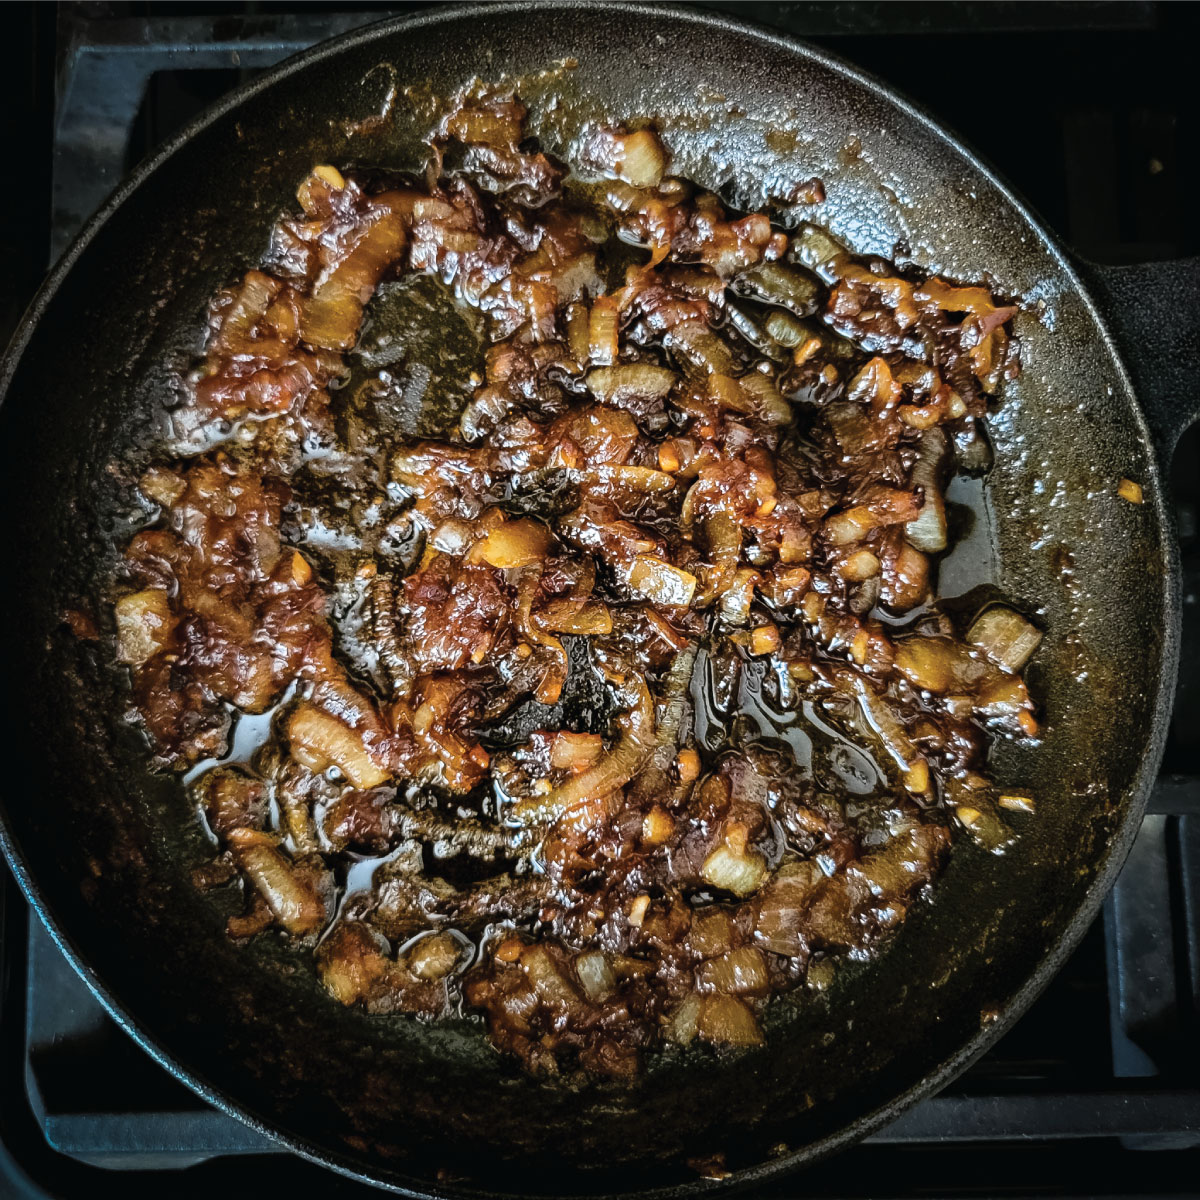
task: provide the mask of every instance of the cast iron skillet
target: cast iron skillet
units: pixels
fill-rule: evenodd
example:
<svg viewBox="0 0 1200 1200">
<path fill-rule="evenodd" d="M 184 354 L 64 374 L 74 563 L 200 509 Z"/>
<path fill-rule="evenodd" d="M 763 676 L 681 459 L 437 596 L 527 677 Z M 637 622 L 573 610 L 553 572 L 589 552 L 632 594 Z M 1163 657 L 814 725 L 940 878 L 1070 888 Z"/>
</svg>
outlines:
<svg viewBox="0 0 1200 1200">
<path fill-rule="evenodd" d="M 1141 403 L 1081 275 L 1020 202 L 957 141 L 898 97 L 824 54 L 718 16 L 647 6 L 498 4 L 440 11 L 359 31 L 298 57 L 213 109 L 138 170 L 88 226 L 39 294 L 3 365 L 3 594 L 0 630 L 11 709 L 0 836 L 17 879 L 64 951 L 121 1024 L 171 1071 L 210 1101 L 315 1160 L 398 1189 L 427 1194 L 692 1192 L 698 1184 L 685 1159 L 724 1150 L 737 1182 L 761 1182 L 865 1135 L 960 1072 L 1023 1012 L 1088 926 L 1130 847 L 1160 755 L 1176 664 L 1179 606 L 1176 555 L 1162 480 L 1164 462 L 1189 415 L 1199 292 L 1193 263 L 1173 267 L 1166 293 L 1143 268 L 1101 280 L 1141 377 Z M 226 942 L 217 903 L 192 889 L 187 871 L 207 853 L 176 783 L 146 773 L 140 739 L 121 721 L 125 693 L 104 652 L 77 640 L 59 623 L 63 607 L 94 595 L 128 519 L 130 484 L 175 371 L 197 348 L 207 297 L 259 256 L 269 227 L 312 163 L 414 165 L 432 114 L 425 101 L 470 79 L 518 75 L 544 145 L 558 151 L 586 117 L 654 116 L 675 154 L 676 169 L 748 207 L 760 205 L 773 174 L 823 177 L 829 196 L 819 218 L 859 250 L 902 255 L 966 281 L 985 278 L 1029 307 L 1017 320 L 1025 368 L 991 427 L 998 455 L 975 543 L 994 547 L 994 580 L 1008 597 L 1041 614 L 1048 634 L 1030 675 L 1045 712 L 1045 741 L 1033 748 L 998 746 L 994 766 L 1002 781 L 1030 786 L 1039 802 L 1014 851 L 994 858 L 960 845 L 931 905 L 918 909 L 879 961 L 845 972 L 821 999 L 773 1005 L 767 1049 L 741 1057 L 662 1059 L 631 1089 L 598 1083 L 568 1095 L 520 1076 L 489 1049 L 478 1029 L 369 1017 L 330 1002 L 306 966 L 264 947 L 253 955 Z M 1142 507 L 1114 497 L 1121 476 L 1143 484 Z M 387 120 L 358 126 L 395 91 Z M 579 65 L 538 75 L 568 57 Z"/>
</svg>

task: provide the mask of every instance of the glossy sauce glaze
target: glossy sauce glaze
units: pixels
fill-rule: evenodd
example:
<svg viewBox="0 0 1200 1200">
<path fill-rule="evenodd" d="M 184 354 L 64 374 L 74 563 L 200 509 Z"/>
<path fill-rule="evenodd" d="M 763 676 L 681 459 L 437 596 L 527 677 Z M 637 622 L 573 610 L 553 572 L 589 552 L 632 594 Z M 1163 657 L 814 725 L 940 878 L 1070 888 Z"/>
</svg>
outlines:
<svg viewBox="0 0 1200 1200">
<path fill-rule="evenodd" d="M 780 230 L 765 213 L 729 214 L 715 197 L 669 175 L 669 152 L 651 128 L 589 128 L 571 150 L 575 177 L 525 139 L 520 101 L 485 90 L 460 97 L 432 137 L 427 181 L 318 166 L 298 189 L 300 212 L 277 223 L 265 262 L 213 298 L 204 355 L 173 412 L 170 456 L 139 483 L 150 520 L 129 542 L 115 607 L 119 658 L 131 668 L 134 710 L 160 767 L 181 772 L 216 846 L 195 880 L 236 900 L 229 936 L 291 938 L 338 1001 L 380 1013 L 482 1014 L 492 1041 L 536 1073 L 636 1074 L 645 1053 L 667 1044 L 756 1045 L 768 998 L 871 953 L 931 886 L 958 831 L 999 852 L 1012 840 L 1001 809 L 1030 809 L 1030 797 L 998 794 L 983 770 L 990 736 L 1037 737 L 1037 721 L 1020 673 L 1040 635 L 1002 603 L 954 618 L 935 601 L 937 562 L 953 541 L 946 486 L 967 497 L 990 460 L 982 419 L 1018 363 L 1008 307 L 987 292 L 852 255 L 815 224 Z M 958 583 L 984 579 L 967 564 Z"/>
</svg>

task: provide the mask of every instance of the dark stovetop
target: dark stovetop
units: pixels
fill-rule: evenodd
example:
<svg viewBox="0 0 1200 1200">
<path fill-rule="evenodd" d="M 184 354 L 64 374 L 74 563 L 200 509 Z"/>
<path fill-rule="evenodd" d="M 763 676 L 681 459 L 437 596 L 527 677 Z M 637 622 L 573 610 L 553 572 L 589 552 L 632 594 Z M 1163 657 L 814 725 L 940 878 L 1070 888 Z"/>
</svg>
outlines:
<svg viewBox="0 0 1200 1200">
<path fill-rule="evenodd" d="M 1026 1018 L 965 1076 L 865 1144 L 771 1192 L 775 1195 L 1065 1194 L 1195 1194 L 1200 1176 L 1200 737 L 1200 625 L 1195 608 L 1200 569 L 1200 479 L 1193 470 L 1200 439 L 1194 429 L 1176 455 L 1175 485 L 1185 572 L 1185 656 L 1167 761 L 1140 838 L 1102 919 Z M 822 43 L 916 98 L 985 154 L 1077 252 L 1104 263 L 1200 253 L 1200 227 L 1190 213 L 1200 179 L 1200 116 L 1191 63 L 1200 10 L 1183 4 L 771 3 L 715 4 Z M 21 8 L 7 20 L 11 68 L 0 95 L 0 121 L 12 153 L 0 232 L 0 335 L 9 333 L 45 266 L 128 169 L 193 114 L 231 87 L 312 42 L 394 11 L 397 6 L 331 10 L 314 4 L 70 4 Z M 116 1027 L 65 962 L 4 873 L 0 893 L 0 1197 L 76 1197 L 112 1181 L 131 1197 L 318 1187 L 330 1197 L 364 1197 L 368 1190 L 295 1158 L 209 1107 L 172 1079 Z"/>
</svg>

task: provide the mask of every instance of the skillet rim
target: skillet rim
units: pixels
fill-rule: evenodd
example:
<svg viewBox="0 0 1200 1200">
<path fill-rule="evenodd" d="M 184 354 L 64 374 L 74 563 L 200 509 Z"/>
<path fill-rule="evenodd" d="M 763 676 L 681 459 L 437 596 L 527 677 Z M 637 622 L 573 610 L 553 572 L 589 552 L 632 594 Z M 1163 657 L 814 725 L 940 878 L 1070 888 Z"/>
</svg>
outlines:
<svg viewBox="0 0 1200 1200">
<path fill-rule="evenodd" d="M 485 15 L 514 17 L 544 9 L 661 17 L 716 33 L 749 36 L 771 49 L 815 63 L 900 110 L 992 186 L 1032 233 L 1082 301 L 1130 404 L 1138 438 L 1150 450 L 1148 472 L 1154 511 L 1162 537 L 1162 657 L 1149 732 L 1134 781 L 1121 798 L 1125 811 L 1101 858 L 1099 869 L 1073 914 L 1023 985 L 1008 999 L 1003 1013 L 904 1091 L 851 1122 L 794 1152 L 735 1172 L 720 1185 L 725 1191 L 773 1182 L 866 1137 L 951 1081 L 999 1040 L 1030 1007 L 1086 933 L 1123 866 L 1138 831 L 1162 757 L 1178 668 L 1181 615 L 1179 551 L 1160 458 L 1147 417 L 1103 312 L 1062 243 L 984 159 L 924 109 L 844 59 L 788 35 L 721 12 L 642 0 L 480 0 L 462 4 L 441 4 L 417 14 L 388 17 L 328 39 L 273 66 L 260 77 L 234 89 L 179 130 L 127 176 L 79 232 L 44 280 L 20 321 L 0 363 L 0 403 L 59 288 L 107 221 L 163 163 L 185 148 L 198 133 L 297 71 L 402 30 L 413 31 Z M 0 847 L 24 896 L 55 943 L 115 1022 L 154 1060 L 208 1103 L 304 1158 L 342 1174 L 404 1195 L 485 1198 L 513 1197 L 484 1188 L 412 1188 L 387 1169 L 365 1169 L 360 1160 L 307 1138 L 284 1132 L 207 1081 L 204 1072 L 184 1066 L 174 1054 L 161 1047 L 106 984 L 50 909 L 10 828 L 5 805 L 0 800 Z M 649 1190 L 609 1195 L 667 1200 L 714 1189 L 712 1183 L 698 1179 Z"/>
</svg>

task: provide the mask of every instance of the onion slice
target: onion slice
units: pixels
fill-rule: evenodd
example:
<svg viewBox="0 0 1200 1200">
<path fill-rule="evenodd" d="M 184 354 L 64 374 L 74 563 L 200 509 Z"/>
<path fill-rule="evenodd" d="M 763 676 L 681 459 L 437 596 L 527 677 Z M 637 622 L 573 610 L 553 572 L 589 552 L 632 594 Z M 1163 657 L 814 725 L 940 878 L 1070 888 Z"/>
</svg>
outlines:
<svg viewBox="0 0 1200 1200">
<path fill-rule="evenodd" d="M 611 750 L 594 765 L 542 796 L 524 798 L 515 805 L 511 814 L 514 820 L 524 825 L 555 819 L 582 801 L 611 793 L 625 786 L 643 767 L 653 751 L 655 731 L 654 702 L 643 679 L 634 679 L 627 685 L 633 689 L 634 703 L 628 712 L 620 719 L 622 731 Z"/>
<path fill-rule="evenodd" d="M 1002 605 L 994 605 L 987 608 L 977 616 L 967 633 L 967 640 L 981 648 L 991 660 L 1007 670 L 1016 673 L 1021 671 L 1038 647 L 1042 639 L 1042 632 L 1012 609 Z"/>
<path fill-rule="evenodd" d="M 566 681 L 568 669 L 568 658 L 564 647 L 559 639 L 541 631 L 534 623 L 530 615 L 540 577 L 540 569 L 533 567 L 523 571 L 518 584 L 518 602 L 516 610 L 516 623 L 522 634 L 535 644 L 550 650 L 556 659 L 554 666 L 546 673 L 535 692 L 537 700 L 544 704 L 555 704 L 559 698 Z"/>
<path fill-rule="evenodd" d="M 300 318 L 300 335 L 310 346 L 339 350 L 349 349 L 354 345 L 366 305 L 386 269 L 403 254 L 408 241 L 405 221 L 400 213 L 384 210 L 366 229 L 349 254 L 318 282 L 311 296 L 302 306 Z"/>
<path fill-rule="evenodd" d="M 162 589 L 150 588 L 121 597 L 115 603 L 115 614 L 117 630 L 117 661 L 139 667 L 167 647 L 177 620 L 171 613 L 168 592 Z"/>
<path fill-rule="evenodd" d="M 263 897 L 276 921 L 291 934 L 301 936 L 314 932 L 324 924 L 326 917 L 325 904 L 314 888 L 299 876 L 290 862 L 276 847 L 274 838 L 262 832 L 240 828 L 229 831 L 230 848 L 235 862 Z"/>
<path fill-rule="evenodd" d="M 864 719 L 901 770 L 906 772 L 920 755 L 883 697 L 877 694 L 861 675 L 854 674 L 852 686 Z"/>
<path fill-rule="evenodd" d="M 643 554 L 636 557 L 628 570 L 627 583 L 631 589 L 656 603 L 671 606 L 685 607 L 691 604 L 698 582 L 695 576 L 653 555 Z"/>
<path fill-rule="evenodd" d="M 818 282 L 798 267 L 782 262 L 763 261 L 738 274 L 733 287 L 737 293 L 779 306 L 800 317 L 808 317 L 816 312 L 820 304 L 821 287 Z"/>
<path fill-rule="evenodd" d="M 678 379 L 677 374 L 666 368 L 647 363 L 628 363 L 594 368 L 588 373 L 584 381 L 590 392 L 602 403 L 616 407 L 626 408 L 639 402 L 660 402 L 666 397 Z"/>
<path fill-rule="evenodd" d="M 311 770 L 321 772 L 333 763 L 356 788 L 367 789 L 378 786 L 389 778 L 389 772 L 372 760 L 359 732 L 311 703 L 303 702 L 294 711 L 287 724 L 287 735 L 294 757 Z"/>
</svg>

